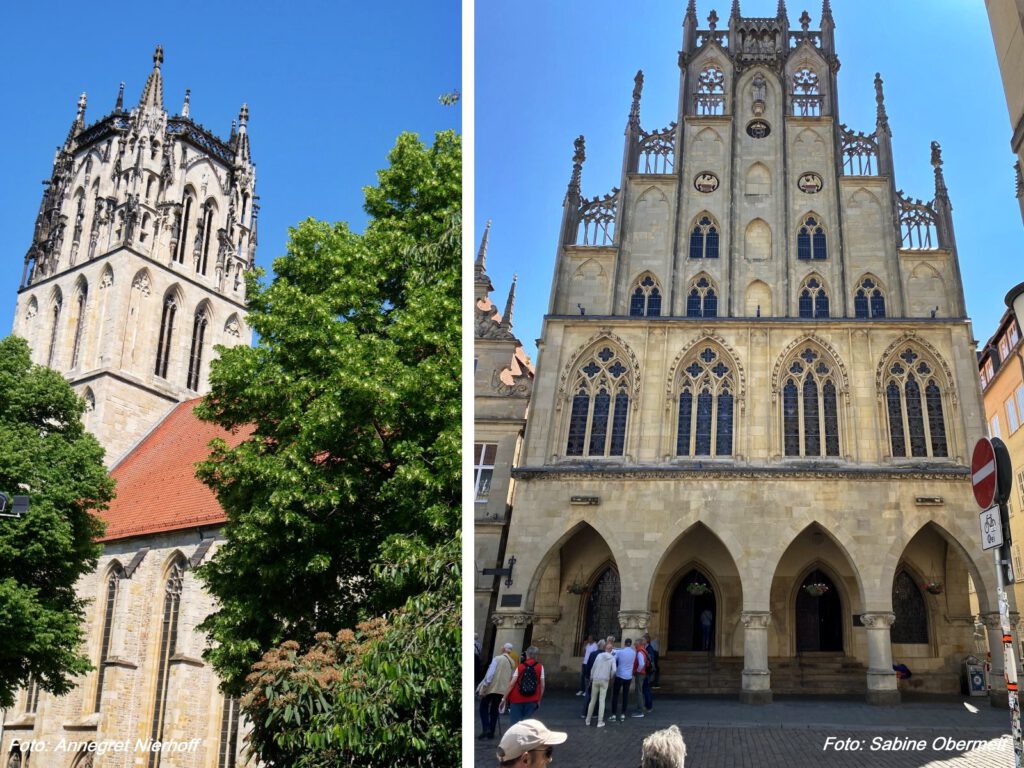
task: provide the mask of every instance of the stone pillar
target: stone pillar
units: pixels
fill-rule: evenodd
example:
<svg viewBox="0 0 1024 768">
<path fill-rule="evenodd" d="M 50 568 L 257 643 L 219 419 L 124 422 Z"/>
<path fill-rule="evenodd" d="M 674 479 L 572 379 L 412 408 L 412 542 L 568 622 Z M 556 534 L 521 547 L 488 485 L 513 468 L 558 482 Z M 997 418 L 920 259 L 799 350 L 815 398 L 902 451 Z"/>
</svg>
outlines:
<svg viewBox="0 0 1024 768">
<path fill-rule="evenodd" d="M 744 628 L 744 668 L 742 674 L 742 688 L 740 694 L 740 702 L 748 704 L 767 704 L 773 700 L 770 682 L 770 671 L 768 665 L 768 654 L 767 631 L 771 618 L 770 612 L 764 611 L 742 611 L 741 618 Z"/>
<path fill-rule="evenodd" d="M 882 705 L 891 705 L 898 704 L 900 700 L 896 674 L 892 668 L 892 658 L 890 630 L 895 620 L 894 613 L 864 613 L 861 618 L 867 632 L 868 660 L 867 683 L 867 703 Z"/>
<path fill-rule="evenodd" d="M 491 621 L 495 628 L 495 655 L 500 653 L 504 643 L 511 643 L 515 651 L 521 659 L 524 651 L 523 644 L 526 628 L 533 620 L 532 613 L 518 611 L 514 612 L 503 612 L 499 610 L 491 617 Z"/>
<path fill-rule="evenodd" d="M 985 628 L 990 656 L 989 660 L 991 665 L 988 682 L 990 690 L 989 695 L 990 703 L 993 707 L 1002 708 L 1009 708 L 1004 672 L 1001 619 L 999 612 L 991 612 L 980 615 Z"/>
<path fill-rule="evenodd" d="M 620 610 L 618 617 L 619 623 L 622 630 L 622 637 L 620 641 L 628 637 L 634 641 L 640 636 L 646 632 L 650 618 L 650 611 L 624 610 Z"/>
</svg>

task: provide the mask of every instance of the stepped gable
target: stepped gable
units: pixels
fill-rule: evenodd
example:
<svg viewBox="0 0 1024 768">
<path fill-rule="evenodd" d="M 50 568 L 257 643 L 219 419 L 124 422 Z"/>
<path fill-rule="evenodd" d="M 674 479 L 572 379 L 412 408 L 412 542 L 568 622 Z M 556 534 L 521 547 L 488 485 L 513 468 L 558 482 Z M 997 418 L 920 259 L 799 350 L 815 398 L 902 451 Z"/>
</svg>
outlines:
<svg viewBox="0 0 1024 768">
<path fill-rule="evenodd" d="M 146 435 L 112 470 L 111 475 L 117 482 L 115 499 L 101 516 L 108 526 L 102 541 L 110 541 L 203 526 L 223 524 L 227 519 L 212 490 L 195 477 L 195 464 L 208 458 L 210 440 L 220 437 L 234 448 L 252 434 L 253 428 L 247 427 L 233 433 L 198 418 L 193 411 L 202 398 L 196 398 L 179 404 Z"/>
</svg>

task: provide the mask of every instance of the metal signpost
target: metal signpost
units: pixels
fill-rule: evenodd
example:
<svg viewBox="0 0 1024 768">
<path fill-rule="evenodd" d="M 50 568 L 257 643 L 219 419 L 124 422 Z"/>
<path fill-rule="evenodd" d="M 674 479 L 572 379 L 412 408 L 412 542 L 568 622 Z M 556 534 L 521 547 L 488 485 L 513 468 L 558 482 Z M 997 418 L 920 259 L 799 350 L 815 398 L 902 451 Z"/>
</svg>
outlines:
<svg viewBox="0 0 1024 768">
<path fill-rule="evenodd" d="M 976 500 L 983 511 L 980 518 L 983 549 L 993 549 L 994 555 L 1004 662 L 1004 673 L 1011 716 L 1011 732 L 1014 748 L 1015 768 L 1022 768 L 1022 740 L 1016 664 L 1009 618 L 1008 603 L 1004 585 L 1003 565 L 1007 565 L 1008 573 L 1012 574 L 1010 554 L 1011 541 L 1007 505 L 1012 485 L 1012 468 L 1008 452 L 1001 440 L 983 438 L 975 445 L 971 465 L 972 486 Z M 993 508 L 998 504 L 998 517 Z"/>
</svg>

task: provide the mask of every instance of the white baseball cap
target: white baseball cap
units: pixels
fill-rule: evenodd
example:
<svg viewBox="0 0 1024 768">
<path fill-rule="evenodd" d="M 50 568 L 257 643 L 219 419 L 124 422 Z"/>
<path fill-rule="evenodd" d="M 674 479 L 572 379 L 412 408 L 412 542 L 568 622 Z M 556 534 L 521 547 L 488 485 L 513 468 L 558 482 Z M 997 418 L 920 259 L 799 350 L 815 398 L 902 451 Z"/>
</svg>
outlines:
<svg viewBox="0 0 1024 768">
<path fill-rule="evenodd" d="M 497 756 L 502 762 L 515 759 L 527 752 L 546 746 L 562 744 L 567 740 L 567 733 L 552 731 L 546 728 L 540 721 L 533 719 L 527 719 L 519 722 L 509 728 L 503 736 L 497 748 Z"/>
</svg>

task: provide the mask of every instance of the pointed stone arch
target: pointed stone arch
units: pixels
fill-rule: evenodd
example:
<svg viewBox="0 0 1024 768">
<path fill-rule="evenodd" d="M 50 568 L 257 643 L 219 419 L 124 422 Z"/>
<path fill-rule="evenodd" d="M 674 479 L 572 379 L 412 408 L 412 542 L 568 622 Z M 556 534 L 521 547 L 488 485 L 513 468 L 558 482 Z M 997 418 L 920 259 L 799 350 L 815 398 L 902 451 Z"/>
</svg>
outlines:
<svg viewBox="0 0 1024 768">
<path fill-rule="evenodd" d="M 940 371 L 943 378 L 942 384 L 944 389 L 949 390 L 953 405 L 958 405 L 958 400 L 953 373 L 944 356 L 935 346 L 924 337 L 919 335 L 915 332 L 911 331 L 889 344 L 880 357 L 876 367 L 876 392 L 881 396 L 885 376 L 888 364 L 897 357 L 903 347 L 915 347 L 924 351 L 927 356 Z"/>
<path fill-rule="evenodd" d="M 771 288 L 767 283 L 756 278 L 749 283 L 745 292 L 745 315 L 749 317 L 764 316 L 770 317 L 773 313 L 773 300 Z"/>
<path fill-rule="evenodd" d="M 769 195 L 771 192 L 772 175 L 768 167 L 763 163 L 759 161 L 755 161 L 748 168 L 745 175 L 745 195 L 752 196 Z"/>
<path fill-rule="evenodd" d="M 842 384 L 842 390 L 848 401 L 850 388 L 848 371 L 839 354 L 829 342 L 814 333 L 801 336 L 789 343 L 777 358 L 772 370 L 772 391 L 773 401 L 777 398 L 782 375 L 782 367 L 795 352 L 798 348 L 809 344 L 817 347 L 829 357 L 831 363 L 839 371 Z"/>
<path fill-rule="evenodd" d="M 232 344 L 231 339 L 240 339 L 242 334 L 243 324 L 237 313 L 232 313 L 226 320 L 223 328 L 223 332 L 228 344 Z"/>
<path fill-rule="evenodd" d="M 590 339 L 579 346 L 568 359 L 563 369 L 559 382 L 556 409 L 560 409 L 562 403 L 569 399 L 569 387 L 584 356 L 593 351 L 601 344 L 607 344 L 617 348 L 628 365 L 630 377 L 630 392 L 634 410 L 638 405 L 641 389 L 640 362 L 628 343 L 609 329 L 602 329 L 593 335 Z"/>
<path fill-rule="evenodd" d="M 736 374 L 736 397 L 742 414 L 745 402 L 746 388 L 745 371 L 739 361 L 738 353 L 721 335 L 709 329 L 701 329 L 701 335 L 686 346 L 677 354 L 669 368 L 669 374 L 665 388 L 666 410 L 670 410 L 680 375 L 680 370 L 684 361 L 688 359 L 693 352 L 703 346 L 708 345 L 717 346 L 728 359 Z"/>
<path fill-rule="evenodd" d="M 744 258 L 749 261 L 766 261 L 771 259 L 773 247 L 771 228 L 763 218 L 754 218 L 746 226 L 744 232 Z"/>
</svg>

